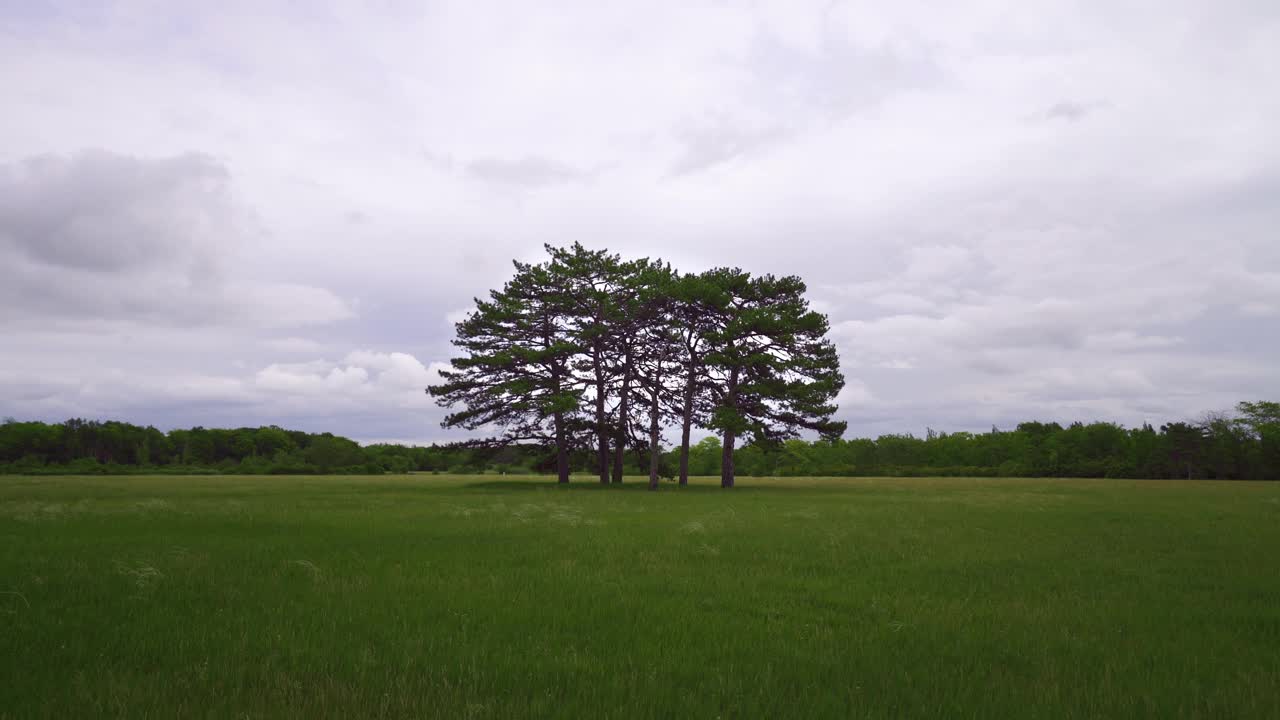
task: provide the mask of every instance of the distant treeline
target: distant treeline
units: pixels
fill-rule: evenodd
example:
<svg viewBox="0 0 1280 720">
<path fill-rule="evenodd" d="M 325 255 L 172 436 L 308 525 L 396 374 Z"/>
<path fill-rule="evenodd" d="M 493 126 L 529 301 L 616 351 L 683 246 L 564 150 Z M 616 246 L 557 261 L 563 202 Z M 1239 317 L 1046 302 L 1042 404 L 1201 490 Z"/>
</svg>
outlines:
<svg viewBox="0 0 1280 720">
<path fill-rule="evenodd" d="M 1280 480 L 1280 403 L 1240 403 L 1237 415 L 1213 414 L 1196 423 L 1176 423 L 1127 429 L 1111 423 L 1073 424 L 1026 422 L 1009 431 L 928 433 L 923 437 L 887 434 L 876 439 L 790 440 L 771 446 L 751 444 L 735 449 L 734 460 L 739 476 L 975 476 L 1237 479 Z M 301 474 L 412 472 L 556 474 L 557 462 L 555 446 L 522 444 L 496 448 L 455 445 L 409 446 L 386 444 L 364 446 L 340 436 L 284 430 L 278 427 L 174 430 L 166 433 L 152 427 L 74 419 L 60 424 L 8 421 L 0 425 L 0 474 L 125 474 L 148 473 Z M 719 440 L 712 436 L 690 447 L 690 475 L 720 475 L 722 450 Z M 573 472 L 595 474 L 599 470 L 596 452 L 585 449 L 570 454 Z M 627 474 L 647 474 L 648 457 L 636 451 L 626 457 Z M 678 463 L 678 448 L 662 452 L 663 476 L 672 476 Z"/>
</svg>

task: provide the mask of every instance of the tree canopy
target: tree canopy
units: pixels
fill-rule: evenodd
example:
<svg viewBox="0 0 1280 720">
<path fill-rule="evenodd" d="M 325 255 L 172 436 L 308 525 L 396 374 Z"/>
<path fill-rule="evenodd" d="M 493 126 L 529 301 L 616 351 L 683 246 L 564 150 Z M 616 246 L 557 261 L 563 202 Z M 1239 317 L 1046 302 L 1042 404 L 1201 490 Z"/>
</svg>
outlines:
<svg viewBox="0 0 1280 720">
<path fill-rule="evenodd" d="M 810 431 L 821 437 L 839 437 L 845 426 L 833 420 L 835 396 L 844 384 L 835 347 L 826 337 L 829 322 L 807 305 L 804 282 L 798 277 L 753 276 L 738 268 L 719 268 L 695 275 L 682 275 L 663 262 L 646 258 L 631 260 L 576 244 L 567 248 L 546 247 L 549 259 L 541 264 L 514 263 L 515 276 L 456 326 L 455 346 L 462 352 L 443 375 L 446 382 L 426 390 L 447 408 L 461 407 L 446 418 L 443 426 L 493 430 L 493 436 L 475 443 L 552 442 L 560 459 L 584 444 L 585 434 L 567 431 L 587 418 L 600 482 L 622 482 L 627 449 L 648 454 L 650 487 L 657 487 L 661 461 L 660 434 L 670 420 L 681 426 L 681 482 L 687 482 L 689 442 L 695 424 L 722 436 L 722 487 L 734 486 L 733 452 L 739 437 L 765 447 Z M 570 479 L 565 465 L 559 461 L 561 483 Z"/>
<path fill-rule="evenodd" d="M 497 427 L 503 430 L 490 444 L 521 442 L 551 443 L 557 447 L 557 472 L 561 482 L 569 482 L 568 451 L 578 427 L 580 392 L 572 376 L 571 362 L 576 347 L 564 322 L 565 296 L 548 267 L 516 263 L 517 275 L 501 290 L 492 292 L 489 300 L 476 300 L 476 308 L 456 325 L 457 335 L 454 344 L 465 353 L 452 361 L 452 369 L 440 372 L 444 382 L 427 390 L 444 408 L 460 407 L 445 418 L 443 426 L 470 429 Z"/>
</svg>

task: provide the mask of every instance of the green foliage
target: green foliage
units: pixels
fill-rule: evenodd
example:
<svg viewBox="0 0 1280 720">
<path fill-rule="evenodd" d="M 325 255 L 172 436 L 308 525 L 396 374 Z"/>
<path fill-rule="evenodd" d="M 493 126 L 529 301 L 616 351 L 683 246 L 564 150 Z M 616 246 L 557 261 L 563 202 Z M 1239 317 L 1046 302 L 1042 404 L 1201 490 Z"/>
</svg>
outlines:
<svg viewBox="0 0 1280 720">
<path fill-rule="evenodd" d="M 515 262 L 515 276 L 457 325 L 454 344 L 462 351 L 440 384 L 426 390 L 450 411 L 442 426 L 470 429 L 499 428 L 489 444 L 538 442 L 555 446 L 560 482 L 568 482 L 569 453 L 591 446 L 600 482 L 621 482 L 628 449 L 648 456 L 651 489 L 659 478 L 661 428 L 674 419 L 681 425 L 681 480 L 686 480 L 690 429 L 695 424 L 721 432 L 724 449 L 720 467 L 726 486 L 733 485 L 736 440 L 748 437 L 759 443 L 780 441 L 810 430 L 825 438 L 839 437 L 845 425 L 832 420 L 834 398 L 844 383 L 825 317 L 807 307 L 804 283 L 797 277 L 752 276 L 738 269 L 720 269 L 684 277 L 660 260 L 632 260 L 577 244 L 564 248 L 545 246 L 550 260 L 540 265 Z"/>
<path fill-rule="evenodd" d="M 836 410 L 833 400 L 844 383 L 834 345 L 825 337 L 829 327 L 825 316 L 810 310 L 804 297 L 805 285 L 798 277 L 751 277 L 739 269 L 718 269 L 706 274 L 707 282 L 717 290 L 705 311 L 711 320 L 704 359 L 712 400 L 709 427 L 721 431 L 724 447 L 721 470 L 723 486 L 733 487 L 736 470 L 734 456 L 736 438 L 748 437 L 757 444 L 770 445 L 797 436 L 801 430 L 810 430 L 826 440 L 840 437 L 846 424 L 830 419 Z"/>
<path fill-rule="evenodd" d="M 1130 430 L 1111 423 L 1022 423 L 1013 431 L 926 433 L 926 437 L 892 434 L 873 439 L 788 440 L 781 442 L 752 442 L 733 451 L 738 474 L 746 476 L 920 476 L 1247 479 L 1280 481 L 1280 426 L 1247 414 L 1240 417 L 1210 416 L 1200 424 L 1170 423 L 1157 430 L 1148 425 Z M 330 433 L 308 434 L 275 427 L 160 431 L 125 423 L 72 420 L 59 424 L 15 421 L 0 425 L 0 474 L 113 474 L 180 473 L 271 474 L 454 472 L 556 473 L 556 448 L 545 443 L 473 448 L 463 445 L 410 446 L 378 444 L 365 447 Z M 721 475 L 723 448 L 720 438 L 710 435 L 689 448 L 689 473 L 694 476 Z M 593 450 L 583 446 L 567 454 L 567 466 L 575 472 L 597 472 Z M 633 452 L 624 457 L 623 471 L 633 475 L 647 473 L 647 458 Z M 677 448 L 660 454 L 660 475 L 671 476 L 680 463 Z"/>
<path fill-rule="evenodd" d="M 705 438 L 690 448 L 689 459 L 689 471 L 691 475 L 700 476 L 720 476 L 722 447 L 719 437 L 710 436 Z"/>
<path fill-rule="evenodd" d="M 431 468 L 432 458 L 450 450 L 391 446 L 363 448 L 351 440 L 327 433 L 311 434 L 284 430 L 278 427 L 223 429 L 198 428 L 174 430 L 166 434 L 152 427 L 141 427 L 119 422 L 99 422 L 74 419 L 60 424 L 17 422 L 0 425 L 0 473 L 45 474 L 145 474 L 158 472 L 192 474 L 287 474 L 401 472 Z"/>
<path fill-rule="evenodd" d="M 570 362 L 576 347 L 563 319 L 568 310 L 562 279 L 546 265 L 532 265 L 515 262 L 516 275 L 499 291 L 492 291 L 488 300 L 476 300 L 476 308 L 456 325 L 457 335 L 453 343 L 463 354 L 451 360 L 452 369 L 441 372 L 443 383 L 426 389 L 441 406 L 453 409 L 441 426 L 471 429 L 499 427 L 502 434 L 492 444 L 531 442 L 556 445 L 558 470 L 563 482 L 568 480 L 567 451 L 576 425 L 580 390 L 572 383 Z"/>
</svg>

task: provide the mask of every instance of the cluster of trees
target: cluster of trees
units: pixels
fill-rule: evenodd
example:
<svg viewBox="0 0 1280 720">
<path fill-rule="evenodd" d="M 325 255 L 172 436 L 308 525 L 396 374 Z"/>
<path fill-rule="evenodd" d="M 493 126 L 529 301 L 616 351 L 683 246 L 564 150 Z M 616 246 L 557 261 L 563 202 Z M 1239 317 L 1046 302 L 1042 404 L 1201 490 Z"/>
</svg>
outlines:
<svg viewBox="0 0 1280 720">
<path fill-rule="evenodd" d="M 554 471 L 548 448 L 534 445 L 499 447 L 467 447 L 460 445 L 409 446 L 392 444 L 360 445 L 352 440 L 329 433 L 309 433 L 272 426 L 255 428 L 211 429 L 200 427 L 165 431 L 116 421 L 103 422 L 73 419 L 60 423 L 24 422 L 8 419 L 0 423 L 0 474 L 361 474 L 401 473 L 413 471 L 463 473 L 505 472 L 542 473 Z M 628 468 L 630 473 L 638 471 L 634 461 Z"/>
<path fill-rule="evenodd" d="M 462 351 L 438 385 L 426 391 L 451 411 L 442 425 L 495 434 L 472 445 L 542 444 L 554 448 L 559 482 L 569 482 L 573 454 L 589 447 L 600 483 L 622 482 L 628 450 L 647 455 L 650 488 L 656 488 L 662 472 L 661 430 L 673 424 L 680 428 L 678 481 L 688 482 L 691 433 L 696 426 L 720 435 L 722 487 L 734 486 L 737 440 L 769 448 L 806 430 L 828 439 L 840 438 L 846 425 L 833 420 L 834 399 L 844 383 L 834 345 L 827 339 L 828 319 L 808 307 L 804 283 L 797 277 L 754 276 L 735 268 L 719 268 L 696 274 L 681 274 L 664 262 L 647 259 L 631 260 L 576 244 L 566 249 L 547 246 L 548 260 L 537 264 L 515 263 L 515 277 L 476 306 L 456 327 L 455 346 Z"/>
<path fill-rule="evenodd" d="M 15 473 L 108 473 L 152 470 L 158 472 L 210 472 L 255 474 L 407 471 L 413 468 L 414 460 L 394 461 L 404 453 L 384 453 L 376 447 L 363 448 L 352 440 L 326 433 L 316 434 L 286 430 L 276 427 L 225 429 L 191 428 L 162 432 L 155 428 L 114 421 L 100 422 L 74 419 L 58 424 L 6 420 L 0 427 L 0 471 Z"/>
<path fill-rule="evenodd" d="M 555 472 L 555 450 L 541 445 L 471 446 L 460 444 L 409 446 L 394 444 L 359 445 L 355 441 L 328 433 L 309 433 L 272 426 L 255 428 L 211 429 L 200 427 L 163 432 L 151 426 L 144 427 L 123 422 L 73 419 L 60 423 L 20 422 L 10 418 L 0 422 L 0 474 L 369 474 L 417 472 L 537 474 Z M 585 472 L 590 464 L 585 451 L 574 455 L 572 466 L 575 472 Z M 625 470 L 629 475 L 641 472 L 638 458 L 628 456 Z"/>
<path fill-rule="evenodd" d="M 1240 403 L 1238 417 L 1213 413 L 1197 423 L 1175 422 L 1156 428 L 1146 424 L 1130 430 L 1112 423 L 1070 424 L 1027 422 L 1010 431 L 939 433 L 929 432 L 922 438 L 909 435 L 886 435 L 878 438 L 807 442 L 792 440 L 774 448 L 747 446 L 738 451 L 735 462 L 741 474 L 760 476 L 865 476 L 1062 477 L 1160 479 L 1237 479 L 1280 480 L 1280 403 Z M 712 436 L 693 447 L 693 474 L 714 474 L 719 455 L 719 443 Z"/>
<path fill-rule="evenodd" d="M 875 439 L 788 440 L 771 444 L 749 443 L 734 450 L 735 471 L 750 476 L 945 476 L 1172 478 L 1280 480 L 1280 402 L 1239 403 L 1236 414 L 1213 413 L 1194 423 L 1180 422 L 1127 429 L 1110 423 L 1070 424 L 1026 422 L 1009 431 L 885 435 Z M 72 420 L 59 424 L 7 421 L 0 425 L 0 473 L 243 473 L 247 474 L 429 472 L 554 474 L 558 469 L 558 450 L 549 444 L 403 446 L 384 444 L 363 446 L 341 437 L 284 430 L 278 427 L 162 431 L 125 423 Z M 691 445 L 686 455 L 678 448 L 663 449 L 659 457 L 660 475 L 671 478 L 682 461 L 690 475 L 715 476 L 722 471 L 723 445 L 713 435 Z M 574 473 L 594 473 L 599 459 L 594 448 L 577 448 L 568 455 L 568 465 Z M 652 456 L 634 448 L 623 456 L 625 474 L 642 474 Z"/>
</svg>

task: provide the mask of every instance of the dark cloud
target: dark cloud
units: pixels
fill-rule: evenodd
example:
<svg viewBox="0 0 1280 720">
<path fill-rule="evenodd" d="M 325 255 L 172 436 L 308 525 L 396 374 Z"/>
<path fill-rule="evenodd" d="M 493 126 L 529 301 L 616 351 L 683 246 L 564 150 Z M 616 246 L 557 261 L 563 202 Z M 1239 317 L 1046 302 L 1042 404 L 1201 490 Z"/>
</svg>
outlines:
<svg viewBox="0 0 1280 720">
<path fill-rule="evenodd" d="M 815 42 L 804 45 L 789 42 L 765 26 L 755 33 L 749 56 L 749 65 L 753 74 L 752 92 L 758 102 L 792 113 L 818 112 L 835 117 L 868 108 L 902 92 L 939 85 L 946 75 L 930 48 L 906 35 L 877 43 L 862 43 L 852 39 L 834 24 L 822 23 Z"/>
<path fill-rule="evenodd" d="M 696 173 L 753 153 L 785 139 L 788 133 L 784 128 L 778 126 L 752 130 L 733 126 L 727 119 L 721 117 L 712 121 L 684 127 L 676 132 L 676 137 L 681 147 L 681 152 L 670 169 L 670 175 L 678 176 Z"/>
<path fill-rule="evenodd" d="M 232 198 L 228 169 L 205 155 L 195 154 L 149 159 L 93 150 L 66 156 L 49 155 L 30 158 L 0 168 L 0 323 L 20 324 L 56 318 L 187 325 L 217 323 L 270 327 L 322 322 L 351 316 L 346 303 L 325 290 L 292 283 L 249 280 L 236 274 L 236 265 L 259 232 L 252 215 Z"/>
<path fill-rule="evenodd" d="M 1044 111 L 1043 118 L 1047 120 L 1063 120 L 1069 122 L 1076 122 L 1091 114 L 1110 107 L 1110 103 L 1103 101 L 1082 102 L 1068 101 L 1062 101 L 1052 105 Z"/>
<path fill-rule="evenodd" d="M 428 167 L 434 170 L 442 172 L 451 173 L 456 169 L 456 162 L 452 155 L 447 153 L 440 153 L 429 150 L 422 150 L 421 157 Z"/>
<path fill-rule="evenodd" d="M 85 151 L 72 156 L 37 156 L 0 168 L 0 247 L 15 251 L 38 263 L 90 271 L 118 272 L 163 265 L 177 265 L 192 275 L 212 272 L 212 254 L 218 243 L 235 239 L 236 212 L 227 196 L 228 174 L 225 168 L 207 156 L 195 154 L 148 160 L 100 151 Z"/>
<path fill-rule="evenodd" d="M 469 162 L 465 168 L 466 175 L 474 179 L 496 184 L 530 188 L 534 188 L 585 181 L 591 178 L 591 173 L 548 158 L 537 156 L 526 156 L 518 159 L 480 158 Z"/>
</svg>

